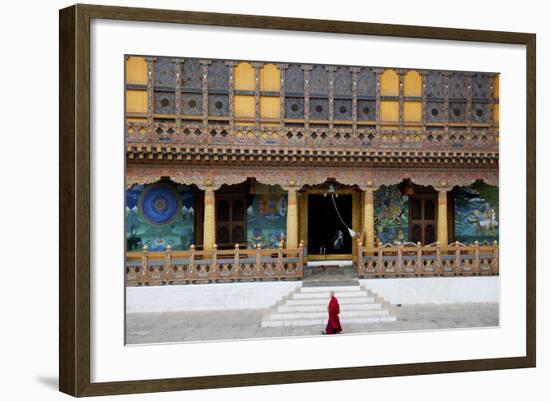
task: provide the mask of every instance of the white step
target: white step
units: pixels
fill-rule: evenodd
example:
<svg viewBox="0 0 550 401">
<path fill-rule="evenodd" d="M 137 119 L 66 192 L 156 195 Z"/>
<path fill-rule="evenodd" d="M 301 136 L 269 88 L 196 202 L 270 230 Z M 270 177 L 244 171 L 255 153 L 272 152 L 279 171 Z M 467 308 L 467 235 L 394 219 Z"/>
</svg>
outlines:
<svg viewBox="0 0 550 401">
<path fill-rule="evenodd" d="M 288 305 L 324 305 L 325 309 L 328 304 L 329 299 L 325 298 L 301 298 L 299 299 L 292 298 L 288 299 L 284 302 Z M 374 297 L 355 297 L 353 298 L 347 298 L 339 299 L 340 306 L 352 304 L 361 304 L 374 303 L 375 301 Z"/>
<path fill-rule="evenodd" d="M 321 326 L 323 329 L 327 322 L 327 319 L 318 319 L 306 319 L 284 320 L 266 320 L 262 321 L 262 327 L 285 327 L 308 326 Z M 345 324 L 363 324 L 370 323 L 389 322 L 397 320 L 395 316 L 376 316 L 374 317 L 370 317 L 352 318 L 345 321 L 341 321 L 345 332 Z"/>
<path fill-rule="evenodd" d="M 327 304 L 311 305 L 290 305 L 286 303 L 278 307 L 277 312 L 316 312 L 320 311 L 325 312 L 327 311 Z M 382 305 L 377 303 L 359 303 L 355 304 L 347 304 L 344 309 L 347 311 L 355 310 L 353 311 L 377 310 L 382 309 Z"/>
<path fill-rule="evenodd" d="M 293 294 L 292 299 L 324 299 L 328 302 L 330 299 L 329 292 L 324 293 L 318 292 L 298 292 Z M 369 296 L 368 295 L 367 291 L 363 290 L 359 290 L 353 291 L 344 292 L 337 294 L 335 294 L 338 301 L 349 298 L 365 297 Z"/>
<path fill-rule="evenodd" d="M 321 287 L 301 287 L 300 291 L 298 292 L 305 293 L 312 293 L 310 292 L 325 293 L 329 295 L 330 291 L 334 291 L 336 296 L 338 297 L 338 294 L 344 292 L 361 291 L 361 287 L 359 286 L 347 286 L 327 287 L 323 287 L 319 286 Z"/>
<path fill-rule="evenodd" d="M 262 320 L 262 327 L 318 326 L 319 331 L 326 325 L 328 319 L 327 306 L 330 300 L 330 291 L 334 291 L 340 305 L 340 319 L 345 331 L 347 324 L 362 324 L 397 321 L 396 317 L 391 315 L 389 310 L 385 309 L 382 304 L 375 302 L 375 296 L 371 296 L 369 292 L 359 286 L 336 286 L 332 287 L 325 286 L 321 287 L 304 287 L 298 288 L 288 297 L 282 299 L 280 303 Z"/>
<path fill-rule="evenodd" d="M 273 313 L 269 316 L 269 320 L 279 320 L 286 319 L 291 320 L 298 319 L 296 320 L 312 318 L 313 319 L 328 319 L 328 315 L 326 311 L 324 312 L 281 312 Z M 388 310 L 379 309 L 381 310 L 357 311 L 349 311 L 341 312 L 339 316 L 341 321 L 348 321 L 354 318 L 368 317 L 379 316 L 385 316 L 389 315 Z"/>
</svg>

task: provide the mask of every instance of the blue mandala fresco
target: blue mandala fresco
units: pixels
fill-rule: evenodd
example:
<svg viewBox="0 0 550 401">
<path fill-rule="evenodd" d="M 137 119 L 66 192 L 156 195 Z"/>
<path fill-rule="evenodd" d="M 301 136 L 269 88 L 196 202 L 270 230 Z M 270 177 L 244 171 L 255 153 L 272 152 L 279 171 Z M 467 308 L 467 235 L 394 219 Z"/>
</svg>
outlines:
<svg viewBox="0 0 550 401">
<path fill-rule="evenodd" d="M 151 224 L 156 225 L 161 225 L 166 224 L 173 220 L 181 207 L 180 197 L 176 190 L 173 186 L 167 184 L 159 183 L 147 187 L 142 193 L 139 202 L 139 211 L 144 219 Z"/>
</svg>

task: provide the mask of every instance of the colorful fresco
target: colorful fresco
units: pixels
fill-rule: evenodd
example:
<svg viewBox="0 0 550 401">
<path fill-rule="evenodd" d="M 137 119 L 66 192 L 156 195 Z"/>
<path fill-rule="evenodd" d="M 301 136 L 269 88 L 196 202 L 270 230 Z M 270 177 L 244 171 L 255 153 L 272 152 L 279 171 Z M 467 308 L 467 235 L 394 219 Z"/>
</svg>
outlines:
<svg viewBox="0 0 550 401">
<path fill-rule="evenodd" d="M 264 248 L 277 248 L 279 242 L 286 237 L 287 194 L 278 186 L 272 186 L 256 184 L 254 188 L 254 193 L 251 205 L 247 208 L 247 238 L 248 248 L 255 248 L 259 243 Z"/>
<path fill-rule="evenodd" d="M 166 249 L 167 245 L 171 245 L 173 250 L 187 250 L 194 241 L 194 195 L 188 186 L 162 182 L 145 186 L 141 185 L 136 185 L 126 191 L 126 229 L 127 251 L 133 251 L 140 250 L 146 245 L 150 251 L 161 251 Z"/>
<path fill-rule="evenodd" d="M 477 241 L 481 243 L 491 243 L 495 240 L 498 240 L 499 232 L 498 224 L 499 210 L 499 194 L 498 187 L 489 185 L 479 181 L 467 187 L 459 187 L 454 190 L 455 214 L 455 237 L 457 241 L 469 244 Z"/>
<path fill-rule="evenodd" d="M 382 186 L 374 193 L 375 225 L 375 237 L 384 243 L 404 242 L 408 241 L 408 196 L 402 195 L 400 189 L 395 186 Z"/>
</svg>

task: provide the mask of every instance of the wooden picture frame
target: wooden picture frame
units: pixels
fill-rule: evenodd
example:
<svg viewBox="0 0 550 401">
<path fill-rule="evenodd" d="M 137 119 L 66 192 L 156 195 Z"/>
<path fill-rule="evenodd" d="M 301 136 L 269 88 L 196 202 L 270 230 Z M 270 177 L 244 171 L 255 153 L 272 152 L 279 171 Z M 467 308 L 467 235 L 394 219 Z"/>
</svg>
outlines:
<svg viewBox="0 0 550 401">
<path fill-rule="evenodd" d="M 60 214 L 59 319 L 59 390 L 74 396 L 87 396 L 244 386 L 354 379 L 534 367 L 536 363 L 536 269 L 535 265 L 536 237 L 535 181 L 536 123 L 536 34 L 353 22 L 148 9 L 87 5 L 75 5 L 61 10 L 59 18 L 60 36 L 59 104 L 60 140 L 60 197 L 59 206 Z M 306 370 L 164 379 L 92 383 L 90 379 L 91 347 L 90 317 L 90 210 L 90 141 L 90 21 L 100 19 L 218 26 L 397 37 L 401 38 L 434 39 L 523 45 L 526 49 L 527 150 L 526 281 L 526 355 L 522 357 L 484 359 Z"/>
</svg>

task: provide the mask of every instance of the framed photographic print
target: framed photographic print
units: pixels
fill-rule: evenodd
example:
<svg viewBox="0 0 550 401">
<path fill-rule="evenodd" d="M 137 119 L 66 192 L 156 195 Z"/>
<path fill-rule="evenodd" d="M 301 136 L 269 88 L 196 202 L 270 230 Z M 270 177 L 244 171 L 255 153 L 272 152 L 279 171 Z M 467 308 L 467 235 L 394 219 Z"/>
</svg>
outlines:
<svg viewBox="0 0 550 401">
<path fill-rule="evenodd" d="M 83 5 L 60 10 L 60 391 L 76 396 L 84 396 L 533 367 L 536 359 L 535 268 L 535 34 Z"/>
</svg>

